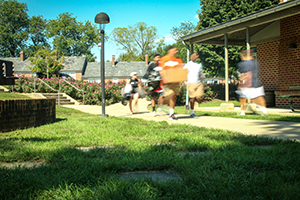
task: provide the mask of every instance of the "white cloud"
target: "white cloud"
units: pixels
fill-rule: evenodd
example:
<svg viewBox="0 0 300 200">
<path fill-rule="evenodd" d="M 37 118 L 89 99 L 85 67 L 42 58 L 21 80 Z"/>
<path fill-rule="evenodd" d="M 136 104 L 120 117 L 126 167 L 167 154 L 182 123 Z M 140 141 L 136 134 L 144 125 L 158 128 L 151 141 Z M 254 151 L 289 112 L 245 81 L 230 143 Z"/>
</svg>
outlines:
<svg viewBox="0 0 300 200">
<path fill-rule="evenodd" d="M 194 17 L 195 19 L 199 19 L 199 17 L 197 13 Z"/>
</svg>

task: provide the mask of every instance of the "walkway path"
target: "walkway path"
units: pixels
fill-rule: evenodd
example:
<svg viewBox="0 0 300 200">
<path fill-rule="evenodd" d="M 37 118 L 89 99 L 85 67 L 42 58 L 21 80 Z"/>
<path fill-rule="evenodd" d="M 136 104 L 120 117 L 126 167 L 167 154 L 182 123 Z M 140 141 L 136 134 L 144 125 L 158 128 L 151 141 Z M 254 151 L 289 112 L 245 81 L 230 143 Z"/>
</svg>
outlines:
<svg viewBox="0 0 300 200">
<path fill-rule="evenodd" d="M 124 106 L 120 103 L 109 106 L 106 107 L 106 112 L 109 116 L 122 117 L 141 118 L 147 120 L 160 121 L 168 121 L 170 124 L 188 124 L 196 126 L 203 127 L 221 129 L 229 130 L 243 133 L 249 135 L 256 135 L 274 137 L 285 139 L 297 140 L 300 141 L 300 123 L 275 121 L 257 120 L 226 118 L 221 117 L 201 116 L 197 118 L 192 118 L 188 115 L 180 114 L 176 114 L 178 121 L 169 121 L 167 120 L 168 116 L 162 113 L 155 117 L 152 116 L 152 112 L 148 112 L 147 106 L 150 102 L 143 99 L 139 101 L 139 114 L 130 114 L 128 106 Z M 65 107 L 73 108 L 81 111 L 93 114 L 102 114 L 102 110 L 101 106 L 79 105 L 80 106 L 72 105 L 66 105 Z M 268 113 L 270 114 L 291 115 L 295 115 L 300 117 L 300 113 L 290 113 L 289 109 L 268 109 Z M 218 108 L 209 108 L 212 111 L 218 111 Z M 200 109 L 207 110 L 208 108 L 202 108 Z"/>
</svg>

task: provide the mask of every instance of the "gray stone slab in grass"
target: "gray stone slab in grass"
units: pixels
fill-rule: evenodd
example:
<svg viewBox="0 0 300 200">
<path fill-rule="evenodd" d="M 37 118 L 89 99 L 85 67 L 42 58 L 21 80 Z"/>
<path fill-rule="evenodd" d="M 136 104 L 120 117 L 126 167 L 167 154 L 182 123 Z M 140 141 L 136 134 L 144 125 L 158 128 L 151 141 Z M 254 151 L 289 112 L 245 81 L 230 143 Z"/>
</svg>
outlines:
<svg viewBox="0 0 300 200">
<path fill-rule="evenodd" d="M 168 145 L 175 146 L 175 144 L 170 142 L 166 142 L 164 143 L 157 143 L 153 145 L 158 146 L 164 146 Z"/>
<path fill-rule="evenodd" d="M 131 180 L 140 181 L 145 179 L 150 178 L 154 181 L 165 182 L 172 180 L 178 181 L 182 181 L 182 178 L 179 176 L 173 173 L 165 171 L 138 171 L 136 172 L 126 172 L 121 174 L 120 179 Z"/>
<path fill-rule="evenodd" d="M 207 151 L 203 151 L 205 152 L 178 152 L 178 154 L 181 158 L 182 157 L 186 155 L 194 156 L 198 156 L 207 155 L 211 153 Z"/>
<path fill-rule="evenodd" d="M 270 149 L 274 146 L 266 146 L 260 145 L 262 146 L 256 146 L 257 148 L 266 149 Z"/>
<path fill-rule="evenodd" d="M 17 163 L 0 163 L 0 168 L 5 168 L 12 169 L 20 167 L 21 168 L 36 168 L 41 167 L 46 165 L 44 163 L 30 162 L 19 162 Z"/>
<path fill-rule="evenodd" d="M 80 150 L 84 152 L 88 152 L 88 151 L 96 149 L 111 150 L 116 149 L 113 147 L 99 146 L 97 147 L 73 147 L 76 149 Z"/>
</svg>

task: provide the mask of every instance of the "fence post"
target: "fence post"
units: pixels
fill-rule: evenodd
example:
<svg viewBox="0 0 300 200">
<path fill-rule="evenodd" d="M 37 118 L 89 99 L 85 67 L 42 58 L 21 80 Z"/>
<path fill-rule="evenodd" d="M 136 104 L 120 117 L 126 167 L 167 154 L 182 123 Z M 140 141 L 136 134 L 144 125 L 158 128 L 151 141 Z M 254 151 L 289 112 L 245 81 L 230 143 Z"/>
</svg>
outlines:
<svg viewBox="0 0 300 200">
<path fill-rule="evenodd" d="M 60 105 L 60 92 L 61 88 L 60 81 L 59 79 L 59 83 L 58 96 L 58 105 Z"/>
<path fill-rule="evenodd" d="M 82 91 L 83 93 L 83 104 L 84 106 L 84 102 L 85 96 L 84 91 Z"/>
</svg>

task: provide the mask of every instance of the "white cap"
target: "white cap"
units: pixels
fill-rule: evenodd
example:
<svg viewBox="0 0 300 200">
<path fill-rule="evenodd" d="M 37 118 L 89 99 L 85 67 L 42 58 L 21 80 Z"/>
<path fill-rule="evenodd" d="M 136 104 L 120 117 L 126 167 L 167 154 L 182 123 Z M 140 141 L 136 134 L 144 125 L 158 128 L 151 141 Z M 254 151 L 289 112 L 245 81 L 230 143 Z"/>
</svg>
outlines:
<svg viewBox="0 0 300 200">
<path fill-rule="evenodd" d="M 130 76 L 136 75 L 137 73 L 138 72 L 134 72 L 130 73 Z"/>
</svg>

